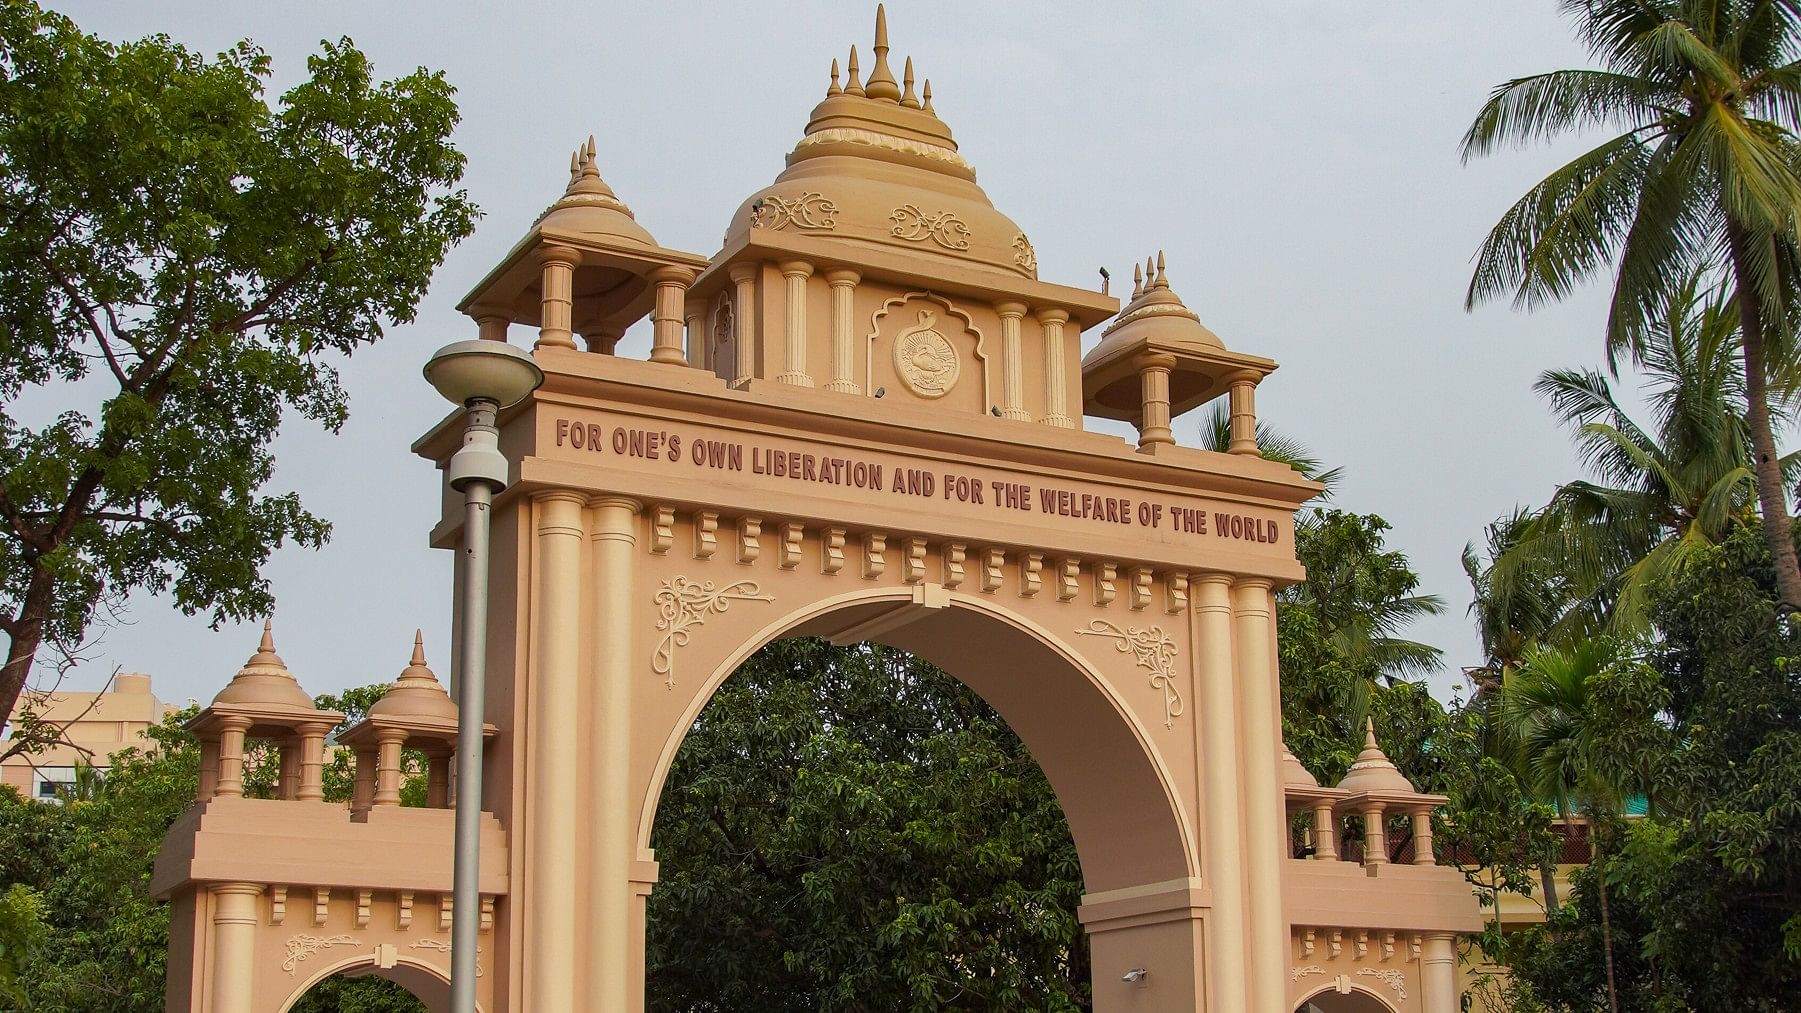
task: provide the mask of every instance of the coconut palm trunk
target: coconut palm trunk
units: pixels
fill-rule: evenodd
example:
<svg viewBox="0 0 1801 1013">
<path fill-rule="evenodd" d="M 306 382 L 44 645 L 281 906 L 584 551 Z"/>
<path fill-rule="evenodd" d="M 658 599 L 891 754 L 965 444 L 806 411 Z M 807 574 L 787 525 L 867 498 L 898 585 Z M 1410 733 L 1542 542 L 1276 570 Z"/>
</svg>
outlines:
<svg viewBox="0 0 1801 1013">
<path fill-rule="evenodd" d="M 1747 421 L 1753 443 L 1756 484 L 1764 532 L 1774 564 L 1781 603 L 1786 612 L 1801 610 L 1801 565 L 1794 547 L 1778 450 L 1775 443 L 1768 406 L 1768 364 L 1763 309 L 1751 267 L 1751 244 L 1758 241 L 1736 224 L 1728 221 L 1726 231 L 1737 293 L 1748 404 Z"/>
</svg>

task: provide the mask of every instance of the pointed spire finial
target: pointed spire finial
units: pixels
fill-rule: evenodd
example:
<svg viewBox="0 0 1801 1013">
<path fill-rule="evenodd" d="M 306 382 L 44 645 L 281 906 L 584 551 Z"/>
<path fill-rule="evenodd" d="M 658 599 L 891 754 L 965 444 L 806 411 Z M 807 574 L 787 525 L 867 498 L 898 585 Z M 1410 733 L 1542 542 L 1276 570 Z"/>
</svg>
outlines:
<svg viewBox="0 0 1801 1013">
<path fill-rule="evenodd" d="M 1166 276 L 1164 251 L 1159 250 L 1157 257 L 1157 262 L 1156 285 L 1162 288 L 1169 288 Z"/>
<path fill-rule="evenodd" d="M 1148 256 L 1144 265 L 1145 285 L 1145 291 L 1148 293 L 1155 284 L 1155 277 L 1154 258 Z"/>
<path fill-rule="evenodd" d="M 926 112 L 935 114 L 932 99 L 932 86 L 929 78 L 924 80 L 922 93 L 923 97 L 922 109 Z"/>
<path fill-rule="evenodd" d="M 865 96 L 865 90 L 859 79 L 859 64 L 857 50 L 854 44 L 850 50 L 848 61 L 848 79 L 844 90 L 848 94 L 859 96 Z"/>
<path fill-rule="evenodd" d="M 921 104 L 915 94 L 915 76 L 912 58 L 909 56 L 905 62 L 903 78 L 904 84 L 904 89 L 900 102 L 903 107 L 919 109 Z"/>
<path fill-rule="evenodd" d="M 416 629 L 414 645 L 410 664 L 423 666 L 426 662 L 423 646 L 422 630 Z"/>
<path fill-rule="evenodd" d="M 1367 717 L 1366 732 L 1366 738 L 1365 749 L 1379 749 L 1375 732 L 1373 716 Z"/>
<path fill-rule="evenodd" d="M 580 163 L 581 149 L 579 148 L 572 152 L 570 163 L 570 182 L 573 184 L 580 176 Z"/>
<path fill-rule="evenodd" d="M 827 93 L 828 97 L 835 96 L 840 94 L 844 91 L 840 85 L 840 69 L 838 60 L 834 58 L 831 63 L 830 82 Z"/>
<path fill-rule="evenodd" d="M 874 48 L 876 59 L 865 90 L 867 97 L 896 102 L 901 98 L 901 90 L 888 65 L 887 56 L 889 48 L 884 4 L 879 3 L 876 18 L 876 34 Z"/>
<path fill-rule="evenodd" d="M 1132 291 L 1132 299 L 1136 299 L 1142 294 L 1143 278 L 1142 268 L 1134 261 L 1134 287 Z"/>
<path fill-rule="evenodd" d="M 582 176 L 590 176 L 598 178 L 599 175 L 596 162 L 596 155 L 597 149 L 594 135 L 591 134 L 586 143 L 581 162 Z"/>
<path fill-rule="evenodd" d="M 272 633 L 272 618 L 266 618 L 259 647 L 259 653 L 274 653 L 275 649 Z"/>
</svg>

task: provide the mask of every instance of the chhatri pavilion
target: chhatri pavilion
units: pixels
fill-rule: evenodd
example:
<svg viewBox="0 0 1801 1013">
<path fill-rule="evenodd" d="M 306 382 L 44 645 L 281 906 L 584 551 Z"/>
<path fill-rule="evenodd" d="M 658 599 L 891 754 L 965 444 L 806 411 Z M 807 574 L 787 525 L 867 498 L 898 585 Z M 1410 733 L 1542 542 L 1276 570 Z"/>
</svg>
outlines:
<svg viewBox="0 0 1801 1013">
<path fill-rule="evenodd" d="M 1138 266 L 1126 297 L 1041 279 L 1029 233 L 991 204 L 910 61 L 892 58 L 880 10 L 873 52 L 838 65 L 779 176 L 743 201 L 710 257 L 664 248 L 604 179 L 593 139 L 574 153 L 564 190 L 460 305 L 482 340 L 528 342 L 544 384 L 497 421 L 509 484 L 493 503 L 482 797 L 460 799 L 451 780 L 458 711 L 417 642 L 391 693 L 334 743 L 356 757 L 355 797 L 348 807 L 323 801 L 327 735 L 343 716 L 318 709 L 276 651 L 273 633 L 190 726 L 203 745 L 199 802 L 169 831 L 152 888 L 173 905 L 167 1007 L 199 1013 L 279 1013 L 331 974 L 383 974 L 446 1009 L 453 923 L 478 919 L 478 1005 L 490 1013 L 644 1010 L 645 901 L 659 880 L 651 834 L 664 779 L 685 734 L 716 688 L 761 645 L 792 635 L 888 644 L 937 664 L 990 701 L 1024 741 L 1059 797 L 1081 860 L 1096 1013 L 1456 1013 L 1461 1007 L 1457 936 L 1480 928 L 1477 904 L 1459 871 L 1435 863 L 1430 814 L 1444 799 L 1419 793 L 1385 757 L 1374 735 L 1340 784 L 1320 785 L 1281 742 L 1274 592 L 1304 577 L 1294 551 L 1294 513 L 1321 488 L 1258 452 L 1254 393 L 1277 364 L 1227 346 L 1178 295 L 1161 254 Z M 480 805 L 479 907 L 452 905 L 452 805 Z M 1232 432 L 1226 453 L 1179 445 L 1171 420 L 1224 397 Z M 277 798 L 245 797 L 246 741 L 272 741 L 282 757 Z M 460 412 L 429 428 L 414 450 L 442 470 L 464 436 Z M 429 758 L 425 806 L 400 806 L 403 749 Z M 464 547 L 462 499 L 447 484 L 432 546 Z M 647 361 L 616 355 L 623 334 L 648 316 L 653 343 Z M 1130 422 L 1135 441 L 1086 429 L 1089 417 Z"/>
</svg>

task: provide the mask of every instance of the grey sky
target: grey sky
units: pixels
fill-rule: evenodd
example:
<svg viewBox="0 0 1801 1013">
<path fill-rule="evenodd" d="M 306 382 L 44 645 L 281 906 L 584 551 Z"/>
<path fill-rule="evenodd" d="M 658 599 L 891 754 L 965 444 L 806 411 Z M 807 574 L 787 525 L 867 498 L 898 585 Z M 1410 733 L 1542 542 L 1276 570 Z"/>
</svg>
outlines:
<svg viewBox="0 0 1801 1013">
<path fill-rule="evenodd" d="M 895 2 L 888 9 L 896 58 L 911 55 L 993 202 L 1032 235 L 1044 279 L 1091 287 L 1106 264 L 1119 291 L 1135 260 L 1166 249 L 1172 285 L 1229 346 L 1283 363 L 1259 393 L 1261 416 L 1347 470 L 1340 505 L 1381 515 L 1447 613 L 1413 632 L 1447 651 L 1447 669 L 1433 685 L 1445 697 L 1477 654 L 1458 553 L 1486 522 L 1519 502 L 1540 502 L 1576 469 L 1566 440 L 1528 389 L 1539 369 L 1599 362 L 1604 301 L 1594 286 L 1567 304 L 1527 316 L 1500 306 L 1462 311 L 1471 252 L 1505 207 L 1574 148 L 1511 153 L 1463 168 L 1455 144 L 1491 87 L 1509 77 L 1586 62 L 1549 1 L 1479 4 L 1421 0 L 1234 4 Z M 438 499 L 434 470 L 406 447 L 445 412 L 418 367 L 438 344 L 475 336 L 453 304 L 562 190 L 571 149 L 593 132 L 602 174 L 662 244 L 710 255 L 740 200 L 773 179 L 826 85 L 829 60 L 869 44 L 874 2 L 702 3 L 242 2 L 121 2 L 54 4 L 89 30 L 117 40 L 160 31 L 209 53 L 249 36 L 273 55 L 277 93 L 298 78 L 321 37 L 351 36 L 389 78 L 421 65 L 444 70 L 459 92 L 468 192 L 487 214 L 474 237 L 452 252 L 416 320 L 345 365 L 352 420 L 336 439 L 294 420 L 280 442 L 277 480 L 337 526 L 325 551 L 283 550 L 273 561 L 278 649 L 314 693 L 394 678 L 419 625 L 434 663 L 448 656 L 449 556 L 424 545 Z M 151 672 L 164 700 L 209 699 L 256 646 L 251 628 L 212 630 L 151 597 L 135 597 L 126 624 L 109 630 L 73 689 L 95 684 L 115 665 Z M 1199 412 L 1176 424 L 1181 441 L 1194 442 Z"/>
</svg>

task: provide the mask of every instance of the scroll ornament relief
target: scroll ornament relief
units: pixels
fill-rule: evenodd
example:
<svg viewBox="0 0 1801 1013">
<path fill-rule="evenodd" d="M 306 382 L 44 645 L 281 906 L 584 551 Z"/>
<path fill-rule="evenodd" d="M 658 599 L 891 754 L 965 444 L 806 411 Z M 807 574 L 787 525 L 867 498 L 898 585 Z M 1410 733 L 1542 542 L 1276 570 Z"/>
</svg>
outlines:
<svg viewBox="0 0 1801 1013">
<path fill-rule="evenodd" d="M 1311 964 L 1301 967 L 1296 967 L 1291 970 L 1291 979 L 1297 981 L 1304 977 L 1317 974 L 1324 974 L 1325 972 L 1321 966 L 1316 964 Z"/>
<path fill-rule="evenodd" d="M 664 634 L 653 654 L 653 672 L 665 677 L 666 687 L 673 689 L 675 682 L 673 661 L 676 648 L 687 645 L 693 627 L 703 625 L 709 616 L 726 612 L 733 601 L 774 601 L 773 596 L 760 594 L 758 582 L 743 579 L 719 587 L 712 581 L 696 582 L 682 575 L 665 581 L 653 597 L 658 610 L 656 629 Z"/>
<path fill-rule="evenodd" d="M 427 937 L 409 944 L 409 949 L 425 949 L 444 954 L 448 957 L 452 950 L 452 945 L 448 942 Z M 476 974 L 478 978 L 486 976 L 481 962 L 482 950 L 479 946 L 476 951 L 477 956 L 476 967 Z"/>
<path fill-rule="evenodd" d="M 298 965 L 325 948 L 359 944 L 355 937 L 348 935 L 323 936 L 305 933 L 290 937 L 285 943 L 285 958 L 281 967 L 291 978 L 296 975 Z"/>
<path fill-rule="evenodd" d="M 1405 1000 L 1407 996 L 1405 984 L 1405 975 L 1397 969 L 1378 969 L 1366 967 L 1358 971 L 1358 976 L 1373 976 L 1380 979 L 1391 988 L 1399 999 Z"/>
<path fill-rule="evenodd" d="M 809 191 L 792 198 L 766 194 L 753 205 L 751 223 L 752 227 L 780 231 L 790 226 L 803 231 L 835 230 L 839 210 L 836 204 L 819 192 Z"/>
<path fill-rule="evenodd" d="M 961 252 L 969 248 L 972 234 L 967 225 L 949 210 L 928 215 L 916 205 L 909 203 L 896 208 L 890 216 L 893 225 L 890 231 L 892 236 L 911 242 L 924 242 L 929 240 L 948 250 Z"/>
<path fill-rule="evenodd" d="M 1114 640 L 1117 651 L 1131 654 L 1137 666 L 1150 672 L 1150 684 L 1163 693 L 1166 717 L 1165 728 L 1173 728 L 1175 719 L 1184 712 L 1184 703 L 1171 665 L 1179 649 L 1161 626 L 1154 625 L 1141 629 L 1136 627 L 1124 628 L 1103 619 L 1090 620 L 1088 629 L 1077 631 L 1079 635 L 1100 636 Z"/>
<path fill-rule="evenodd" d="M 1020 268 L 1036 277 L 1037 265 L 1035 250 L 1027 237 L 1022 232 L 1015 236 L 1012 244 L 1015 254 L 1015 262 Z"/>
<path fill-rule="evenodd" d="M 910 391 L 923 398 L 936 399 L 945 395 L 956 383 L 960 374 L 961 363 L 956 349 L 944 335 L 935 329 L 937 314 L 930 310 L 921 310 L 918 315 L 918 324 L 899 333 L 894 344 L 894 364 L 896 371 Z"/>
</svg>

